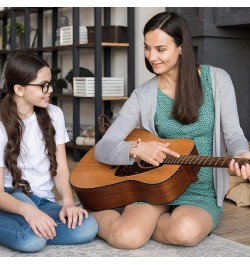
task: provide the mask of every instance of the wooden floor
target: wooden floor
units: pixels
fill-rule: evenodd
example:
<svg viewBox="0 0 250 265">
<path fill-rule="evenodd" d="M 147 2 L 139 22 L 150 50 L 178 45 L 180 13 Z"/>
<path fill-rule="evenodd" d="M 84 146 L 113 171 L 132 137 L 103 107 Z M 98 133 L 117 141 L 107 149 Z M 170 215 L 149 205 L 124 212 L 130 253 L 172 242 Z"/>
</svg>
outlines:
<svg viewBox="0 0 250 265">
<path fill-rule="evenodd" d="M 225 200 L 224 205 L 224 212 L 222 216 L 221 221 L 218 226 L 214 231 L 213 234 L 228 239 L 250 246 L 250 207 L 237 207 L 235 203 L 235 202 L 229 200 Z M 68 151 L 68 161 L 69 169 L 72 170 L 77 163 L 73 162 L 71 154 Z"/>
<path fill-rule="evenodd" d="M 218 226 L 214 231 L 213 233 L 216 235 L 250 246 L 250 207 L 237 207 L 235 203 L 229 200 L 225 200 L 224 205 L 224 213 L 223 213 L 221 221 Z"/>
</svg>

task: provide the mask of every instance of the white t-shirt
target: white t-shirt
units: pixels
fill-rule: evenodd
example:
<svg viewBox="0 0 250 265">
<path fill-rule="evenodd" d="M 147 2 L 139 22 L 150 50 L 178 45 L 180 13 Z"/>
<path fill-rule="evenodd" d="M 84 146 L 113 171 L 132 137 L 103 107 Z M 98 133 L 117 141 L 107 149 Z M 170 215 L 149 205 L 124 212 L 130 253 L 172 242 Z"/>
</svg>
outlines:
<svg viewBox="0 0 250 265">
<path fill-rule="evenodd" d="M 51 178 L 49 170 L 50 164 L 49 160 L 45 152 L 45 145 L 42 134 L 37 121 L 35 112 L 32 116 L 27 119 L 23 120 L 25 127 L 23 134 L 23 138 L 21 142 L 21 151 L 18 160 L 18 165 L 22 172 L 22 178 L 28 181 L 34 195 L 54 201 L 54 195 L 52 191 L 54 184 L 53 178 Z M 52 123 L 56 131 L 55 138 L 56 145 L 65 143 L 69 141 L 69 138 L 65 126 L 64 116 L 62 110 L 57 106 L 49 104 L 47 109 L 52 121 Z M 4 167 L 4 187 L 13 187 L 12 182 L 12 176 L 5 166 L 4 159 L 4 150 L 7 143 L 7 137 L 5 129 L 1 121 L 0 122 L 0 167 Z"/>
</svg>

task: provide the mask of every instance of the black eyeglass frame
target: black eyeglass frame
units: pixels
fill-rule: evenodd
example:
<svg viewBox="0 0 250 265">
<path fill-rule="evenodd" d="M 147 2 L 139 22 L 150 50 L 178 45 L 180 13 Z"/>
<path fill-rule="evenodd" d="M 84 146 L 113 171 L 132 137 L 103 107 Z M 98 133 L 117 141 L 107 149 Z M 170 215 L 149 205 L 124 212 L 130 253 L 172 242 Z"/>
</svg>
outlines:
<svg viewBox="0 0 250 265">
<path fill-rule="evenodd" d="M 50 82 L 44 82 L 40 84 L 33 84 L 29 83 L 31 84 L 26 84 L 27 87 L 27 85 L 34 86 L 38 86 L 42 88 L 42 92 L 45 94 L 48 92 L 50 87 L 52 87 L 52 81 Z"/>
</svg>

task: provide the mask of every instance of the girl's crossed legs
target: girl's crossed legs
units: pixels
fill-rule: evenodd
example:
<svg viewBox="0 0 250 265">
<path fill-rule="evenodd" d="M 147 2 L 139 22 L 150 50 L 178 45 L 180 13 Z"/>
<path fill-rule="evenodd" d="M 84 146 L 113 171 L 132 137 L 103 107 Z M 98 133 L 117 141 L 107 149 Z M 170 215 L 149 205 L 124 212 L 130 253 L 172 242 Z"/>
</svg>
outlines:
<svg viewBox="0 0 250 265">
<path fill-rule="evenodd" d="M 68 229 L 67 224 L 62 223 L 59 218 L 59 213 L 61 209 L 61 206 L 53 202 L 38 197 L 34 195 L 29 196 L 25 195 L 22 191 L 18 190 L 11 194 L 11 195 L 24 202 L 31 204 L 46 213 L 54 219 L 57 224 L 56 231 L 57 235 L 51 240 L 46 240 L 35 235 L 32 230 L 28 224 L 22 216 L 10 213 L 0 211 L 0 244 L 12 249 L 27 252 L 35 252 L 40 250 L 47 244 L 60 244 L 64 245 L 71 244 L 80 244 L 89 242 L 93 240 L 96 235 L 98 230 L 98 226 L 96 221 L 90 214 L 87 220 L 85 217 L 81 226 L 77 225 L 75 229 Z M 6 189 L 7 193 L 11 191 L 11 189 Z"/>
</svg>

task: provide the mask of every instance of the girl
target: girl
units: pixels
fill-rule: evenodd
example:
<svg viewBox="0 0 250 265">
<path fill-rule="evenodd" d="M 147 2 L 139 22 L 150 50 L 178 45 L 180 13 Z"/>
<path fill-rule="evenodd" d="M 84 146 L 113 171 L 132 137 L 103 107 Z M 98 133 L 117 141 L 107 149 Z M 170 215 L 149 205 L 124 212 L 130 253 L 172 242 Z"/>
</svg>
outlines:
<svg viewBox="0 0 250 265">
<path fill-rule="evenodd" d="M 49 104 L 50 96 L 53 91 L 51 84 L 51 71 L 49 65 L 39 56 L 27 52 L 14 54 L 7 62 L 5 74 L 7 93 L 0 106 L 0 244 L 13 249 L 26 252 L 33 252 L 41 250 L 47 244 L 79 244 L 90 242 L 96 236 L 98 229 L 97 221 L 84 209 L 75 206 L 69 181 L 69 170 L 67 164 L 65 145 L 69 140 L 65 127 L 63 113 L 59 107 Z M 62 198 L 62 206 L 55 203 L 53 190 L 54 184 Z"/>
</svg>

